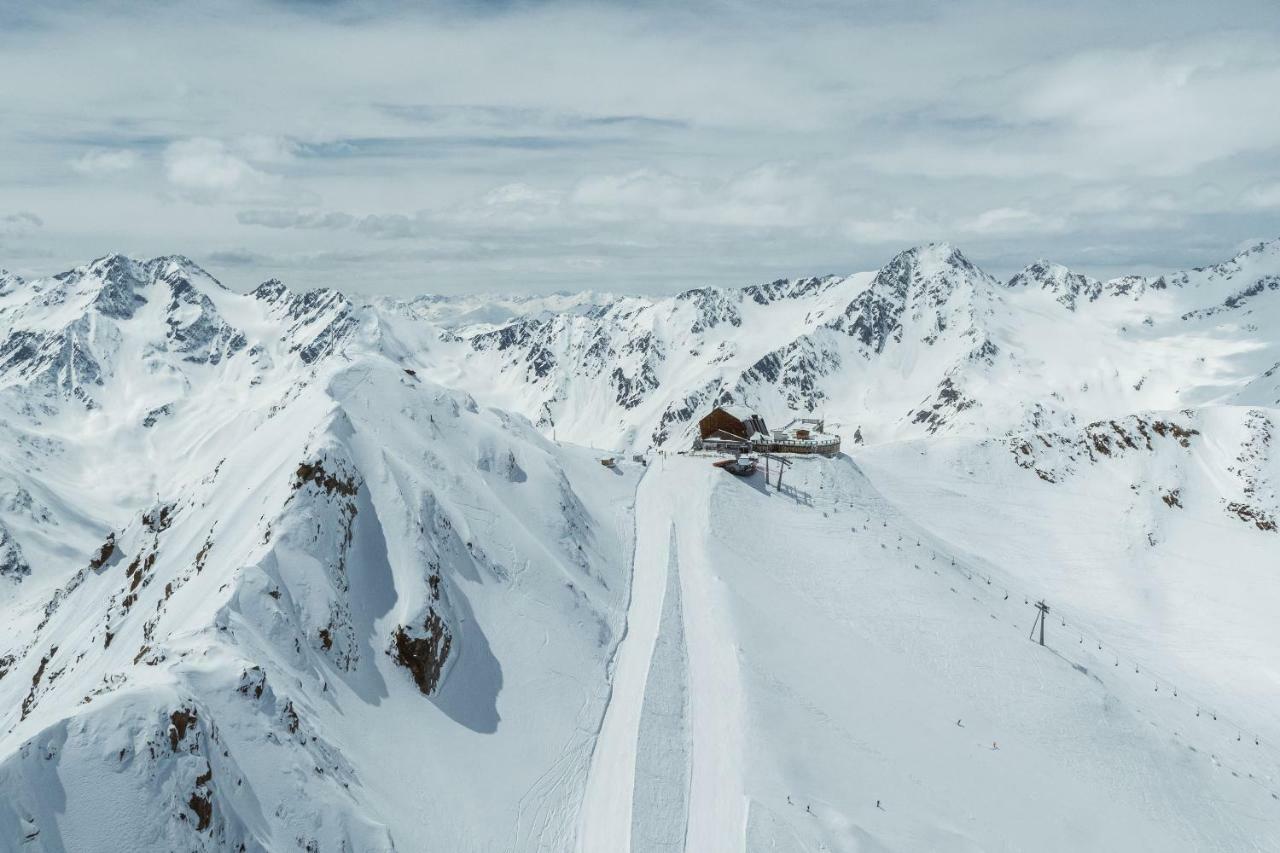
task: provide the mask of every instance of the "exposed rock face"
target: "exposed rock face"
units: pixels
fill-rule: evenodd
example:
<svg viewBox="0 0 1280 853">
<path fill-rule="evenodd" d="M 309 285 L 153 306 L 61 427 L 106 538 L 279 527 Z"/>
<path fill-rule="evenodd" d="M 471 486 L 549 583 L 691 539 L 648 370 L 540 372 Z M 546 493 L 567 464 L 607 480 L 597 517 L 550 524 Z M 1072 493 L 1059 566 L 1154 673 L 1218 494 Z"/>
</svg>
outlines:
<svg viewBox="0 0 1280 853">
<path fill-rule="evenodd" d="M 448 661 L 452 645 L 452 636 L 444 622 L 435 612 L 430 612 L 419 626 L 399 626 L 393 634 L 396 663 L 408 670 L 419 690 L 426 696 L 435 692 Z"/>
<path fill-rule="evenodd" d="M 216 365 L 225 357 L 236 354 L 246 347 L 247 339 L 243 333 L 233 328 L 222 319 L 210 298 L 197 290 L 185 276 L 172 274 L 165 279 L 170 288 L 170 298 L 166 309 L 167 339 L 170 350 L 183 354 L 184 360 L 194 363 Z"/>
<path fill-rule="evenodd" d="M 0 523 L 0 578 L 20 579 L 30 574 L 31 569 L 24 556 L 22 549 L 4 525 Z"/>
<path fill-rule="evenodd" d="M 1012 434 L 1008 439 L 1010 451 L 1019 466 L 1035 472 L 1041 479 L 1056 482 L 1068 477 L 1084 462 L 1095 463 L 1105 458 L 1120 457 L 1133 452 L 1154 452 L 1160 443 L 1167 442 L 1185 449 L 1200 435 L 1200 431 L 1184 422 L 1191 417 L 1191 412 L 1183 412 L 1183 423 L 1172 419 L 1152 419 L 1136 415 L 1117 420 L 1095 422 L 1074 433 Z"/>
<path fill-rule="evenodd" d="M 882 353 L 890 342 L 901 343 L 905 332 L 904 323 L 910 317 L 916 329 L 923 327 L 925 341 L 930 344 L 956 320 L 955 314 L 972 314 L 972 307 L 964 302 L 976 291 L 992 285 L 993 281 L 976 267 L 957 249 L 945 244 L 903 251 L 878 272 L 870 287 L 851 302 L 840 317 L 828 323 L 828 327 L 857 339 L 869 355 Z"/>
<path fill-rule="evenodd" d="M 54 333 L 14 328 L 0 344 L 0 375 L 5 375 L 11 382 L 22 383 L 40 390 L 44 396 L 60 396 L 77 400 L 92 409 L 97 387 L 103 386 L 103 371 L 94 351 L 93 338 L 98 335 L 88 317 L 81 317 Z M 102 336 L 110 338 L 109 332 Z"/>
<path fill-rule="evenodd" d="M 338 291 L 323 289 L 294 293 L 278 280 L 272 279 L 259 286 L 253 293 L 254 297 L 271 308 L 276 316 L 286 319 L 288 323 L 287 335 L 291 342 L 290 351 L 297 354 L 305 364 L 312 364 L 322 357 L 337 351 L 359 324 L 353 303 Z"/>
<path fill-rule="evenodd" d="M 139 308 L 147 303 L 147 298 L 142 291 L 151 283 L 148 279 L 152 277 L 154 264 L 141 264 L 120 255 L 112 255 L 94 262 L 83 274 L 70 276 L 64 281 L 76 283 L 95 277 L 100 280 L 101 285 L 92 303 L 97 312 L 103 316 L 119 320 L 130 320 Z M 164 263 L 165 259 L 157 259 Z"/>
</svg>

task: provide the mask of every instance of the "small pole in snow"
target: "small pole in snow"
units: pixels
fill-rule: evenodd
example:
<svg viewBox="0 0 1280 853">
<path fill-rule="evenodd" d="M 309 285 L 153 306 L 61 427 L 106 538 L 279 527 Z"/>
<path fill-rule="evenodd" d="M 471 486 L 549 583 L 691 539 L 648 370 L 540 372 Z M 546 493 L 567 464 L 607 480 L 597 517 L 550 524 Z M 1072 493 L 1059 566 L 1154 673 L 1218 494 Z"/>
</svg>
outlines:
<svg viewBox="0 0 1280 853">
<path fill-rule="evenodd" d="M 1038 615 L 1033 622 L 1032 629 L 1032 636 L 1034 637 L 1037 624 L 1039 625 L 1039 644 L 1044 647 L 1044 634 L 1045 624 L 1050 607 L 1042 600 L 1036 602 L 1035 606 L 1038 611 Z"/>
</svg>

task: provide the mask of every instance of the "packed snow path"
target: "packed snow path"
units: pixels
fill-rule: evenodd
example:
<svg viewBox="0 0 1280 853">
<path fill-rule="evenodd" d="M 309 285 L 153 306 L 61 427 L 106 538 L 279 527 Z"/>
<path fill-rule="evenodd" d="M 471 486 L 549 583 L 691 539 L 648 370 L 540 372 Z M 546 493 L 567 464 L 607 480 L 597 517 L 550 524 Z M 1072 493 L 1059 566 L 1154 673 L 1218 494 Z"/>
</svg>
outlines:
<svg viewBox="0 0 1280 853">
<path fill-rule="evenodd" d="M 678 548 L 672 541 L 659 630 L 649 668 L 636 746 L 636 772 L 633 796 L 631 843 L 633 850 L 657 853 L 679 853 L 684 849 L 688 823 L 690 767 L 689 692 L 687 648 L 681 595 Z"/>
<path fill-rule="evenodd" d="M 641 482 L 636 501 L 636 545 L 627 630 L 615 657 L 611 698 L 593 756 L 583 807 L 579 850 L 645 853 L 661 850 L 742 851 L 747 814 L 742 769 L 742 726 L 736 648 L 724 617 L 719 583 L 707 560 L 707 517 L 711 478 L 719 472 L 707 465 L 659 457 Z M 688 821 L 682 844 L 672 846 L 671 827 Z M 678 787 L 687 783 L 683 798 Z"/>
<path fill-rule="evenodd" d="M 650 532 L 660 529 L 664 515 L 657 489 L 656 469 L 650 469 L 639 485 L 635 508 L 636 528 L 631 594 L 624 636 L 614 657 L 611 697 L 594 751 L 582 810 L 583 820 L 578 846 L 585 853 L 597 850 L 629 851 L 636 761 L 636 748 L 646 682 L 659 627 L 669 556 L 671 536 L 653 536 Z"/>
</svg>

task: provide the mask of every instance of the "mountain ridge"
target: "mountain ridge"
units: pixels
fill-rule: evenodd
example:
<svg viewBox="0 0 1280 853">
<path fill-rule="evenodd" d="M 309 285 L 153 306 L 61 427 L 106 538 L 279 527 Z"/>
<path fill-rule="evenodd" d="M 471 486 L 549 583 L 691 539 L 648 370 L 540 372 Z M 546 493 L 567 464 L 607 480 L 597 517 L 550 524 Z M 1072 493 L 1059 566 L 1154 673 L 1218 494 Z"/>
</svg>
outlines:
<svg viewBox="0 0 1280 853">
<path fill-rule="evenodd" d="M 1279 534 L 1280 260 L 1267 243 L 1222 265 L 1107 290 L 1049 265 L 1019 284 L 995 280 L 949 243 L 907 249 L 879 270 L 643 299 L 532 301 L 529 316 L 421 311 L 268 280 L 247 294 L 232 292 L 179 255 L 141 261 L 114 256 L 0 292 L 0 620 L 12 627 L 0 641 L 0 843 L 56 852 L 111 841 L 136 850 L 577 849 L 589 838 L 635 838 L 684 814 L 700 837 L 853 850 L 849 826 L 888 849 L 912 849 L 923 836 L 960 849 L 997 847 L 1013 819 L 992 813 L 984 789 L 1038 821 L 1053 820 L 1022 782 L 1061 747 L 1016 710 L 1037 678 L 1036 707 L 1077 745 L 1079 780 L 1060 788 L 1118 838 L 1169 849 L 1241 835 L 1239 815 L 1267 806 L 1276 708 L 1267 561 Z M 842 457 L 796 460 L 783 484 L 729 478 L 686 450 L 698 417 L 721 402 L 754 407 L 772 424 L 815 413 L 846 438 Z M 1039 589 L 1081 626 L 1076 656 L 1050 660 L 1004 636 L 1027 635 L 1008 590 Z M 1124 755 L 1160 768 L 1147 789 L 1125 788 L 1103 745 L 1121 731 Z M 1189 696 L 1214 696 L 1213 721 L 1152 700 L 1175 683 Z M 860 805 L 924 792 L 903 827 Z M 932 768 L 935 758 L 986 780 L 962 791 Z M 955 716 L 1009 748 L 975 753 Z M 1211 729 L 1218 713 L 1238 727 L 1234 741 Z M 813 759 L 796 766 L 797 739 L 813 739 Z M 910 624 L 947 624 L 964 642 Z M 879 749 L 842 732 L 875 731 Z M 879 705 L 876 683 L 903 704 Z"/>
</svg>

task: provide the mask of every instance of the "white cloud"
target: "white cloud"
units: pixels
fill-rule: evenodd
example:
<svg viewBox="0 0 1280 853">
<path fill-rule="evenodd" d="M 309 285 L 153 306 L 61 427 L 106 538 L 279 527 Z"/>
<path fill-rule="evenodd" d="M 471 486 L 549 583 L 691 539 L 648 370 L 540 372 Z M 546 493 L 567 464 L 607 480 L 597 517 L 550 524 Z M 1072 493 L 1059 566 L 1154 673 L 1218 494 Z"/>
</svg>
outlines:
<svg viewBox="0 0 1280 853">
<path fill-rule="evenodd" d="M 139 165 L 141 159 L 136 152 L 125 149 L 100 149 L 88 151 L 69 162 L 71 166 L 77 172 L 87 175 L 109 175 L 130 171 Z"/>
<path fill-rule="evenodd" d="M 198 9 L 72 1 L 41 6 L 41 27 L 0 34 L 0 79 L 32 80 L 5 93 L 6 134 L 0 134 L 0 186 L 10 209 L 38 209 L 50 221 L 38 238 L 73 264 L 107 246 L 128 245 L 193 255 L 226 246 L 281 260 L 275 274 L 327 275 L 350 286 L 414 289 L 434 285 L 417 265 L 430 258 L 446 286 L 574 288 L 583 257 L 600 266 L 614 288 L 678 289 L 692 280 L 728 283 L 785 273 L 866 268 L 903 245 L 950 238 L 979 260 L 1028 252 L 1086 264 L 1117 229 L 1129 232 L 1107 261 L 1144 267 L 1218 261 L 1241 235 L 1280 233 L 1280 114 L 1267 99 L 1280 88 L 1280 26 L 1272 0 L 1228 0 L 1213 9 L 1195 0 L 1166 0 L 1159 16 L 1101 0 L 1056 5 L 969 0 L 940 4 L 775 4 L 761 0 L 645 6 L 565 0 L 491 5 L 481 15 L 465 4 L 361 3 L 358 15 L 309 4 L 221 0 Z M 60 61 L 36 79 L 28 71 L 56 53 Z"/>
<path fill-rule="evenodd" d="M 594 176 L 580 181 L 570 193 L 568 201 L 576 215 L 600 221 L 618 221 L 645 219 L 669 224 L 751 228 L 790 228 L 814 224 L 830 201 L 827 192 L 816 178 L 788 164 L 765 163 L 739 174 L 725 178 L 703 179 L 652 170 L 639 170 L 622 174 Z"/>
<path fill-rule="evenodd" d="M 1247 152 L 1266 150 L 1280 145 L 1280 111 L 1263 107 L 1258 98 L 1280 90 L 1280 57 L 1273 38 L 1234 34 L 1107 51 L 1088 51 L 1018 74 L 1024 87 L 1012 104 L 1017 114 L 1030 121 L 1062 127 L 1064 144 L 1050 149 L 1052 154 L 1073 165 L 1072 171 L 1129 170 L 1152 175 L 1183 175 L 1206 163 Z"/>
<path fill-rule="evenodd" d="M 356 224 L 356 229 L 359 233 L 382 239 L 408 239 L 422 234 L 421 221 L 417 216 L 409 216 L 401 214 L 371 214 L 360 218 Z"/>
<path fill-rule="evenodd" d="M 555 189 L 535 187 L 523 181 L 517 181 L 499 186 L 483 193 L 478 199 L 459 204 L 438 213 L 436 219 L 444 224 L 451 223 L 468 226 L 525 227 L 563 224 L 566 193 Z"/>
<path fill-rule="evenodd" d="M 915 209 L 900 209 L 872 218 L 865 217 L 866 212 L 861 216 L 855 215 L 845 220 L 840 226 L 844 235 L 851 239 L 862 243 L 877 244 L 918 242 L 928 241 L 934 234 L 940 233 L 937 223 L 928 221 Z"/>
<path fill-rule="evenodd" d="M 256 134 L 249 134 L 236 139 L 233 144 L 234 149 L 250 161 L 259 164 L 282 164 L 291 162 L 294 158 L 298 147 L 295 141 L 283 136 L 271 136 Z"/>
<path fill-rule="evenodd" d="M 12 214 L 0 214 L 0 237 L 26 236 L 43 227 L 44 223 L 40 217 L 29 211 L 19 211 Z"/>
<path fill-rule="evenodd" d="M 1280 180 L 1255 185 L 1246 190 L 1241 197 L 1242 202 L 1246 205 L 1253 208 L 1280 208 Z"/>
<path fill-rule="evenodd" d="M 337 230 L 351 226 L 356 220 L 351 215 L 338 211 L 324 212 L 272 209 L 265 210 L 247 210 L 238 212 L 235 219 L 242 224 L 259 226 L 274 229 Z"/>
<path fill-rule="evenodd" d="M 1030 210 L 1008 207 L 1000 207 L 984 211 L 973 217 L 957 223 L 956 228 L 958 232 L 982 235 L 1007 235 L 1057 233 L 1066 229 L 1066 220 L 1059 216 L 1045 215 Z"/>
<path fill-rule="evenodd" d="M 171 186 L 191 199 L 201 201 L 227 201 L 258 197 L 279 186 L 280 178 L 260 170 L 232 150 L 222 141 L 210 138 L 193 138 L 171 143 L 164 153 L 164 173 Z"/>
</svg>

